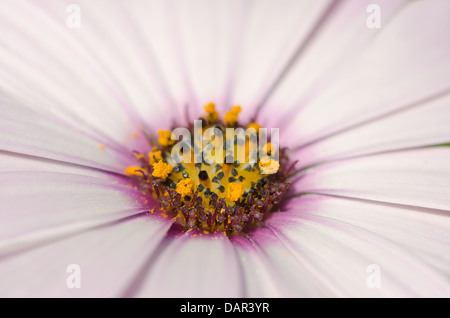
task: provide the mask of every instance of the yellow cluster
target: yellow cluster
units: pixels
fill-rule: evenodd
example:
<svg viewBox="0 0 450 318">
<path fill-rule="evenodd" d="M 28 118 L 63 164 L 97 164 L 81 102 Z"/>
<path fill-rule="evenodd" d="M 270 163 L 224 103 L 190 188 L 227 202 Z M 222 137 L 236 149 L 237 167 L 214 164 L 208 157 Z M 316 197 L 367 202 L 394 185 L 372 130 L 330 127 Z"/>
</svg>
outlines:
<svg viewBox="0 0 450 318">
<path fill-rule="evenodd" d="M 204 107 L 204 108 L 207 113 L 207 121 L 210 123 L 214 123 L 218 121 L 219 119 L 219 114 L 215 109 L 215 103 L 211 102 Z"/>
<path fill-rule="evenodd" d="M 261 125 L 257 123 L 252 122 L 248 124 L 247 128 L 252 128 L 256 130 L 257 133 L 262 126 Z"/>
<path fill-rule="evenodd" d="M 180 181 L 179 181 L 176 187 L 176 192 L 180 194 L 184 197 L 185 196 L 191 196 L 194 191 L 194 183 L 192 179 L 188 178 L 185 179 Z"/>
<path fill-rule="evenodd" d="M 280 166 L 279 162 L 275 160 L 273 160 L 268 156 L 264 156 L 266 157 L 261 158 L 259 162 L 259 168 L 261 169 L 261 173 L 264 174 L 273 174 L 277 172 Z"/>
<path fill-rule="evenodd" d="M 176 140 L 171 140 L 171 138 L 172 132 L 165 130 L 158 130 L 158 133 L 159 137 L 158 141 L 160 145 L 166 147 L 171 146 L 175 144 Z"/>
<path fill-rule="evenodd" d="M 227 199 L 233 202 L 236 202 L 244 193 L 244 188 L 241 183 L 231 183 L 228 185 L 227 194 Z"/>
<path fill-rule="evenodd" d="M 152 152 L 149 152 L 148 156 L 149 158 L 149 164 L 153 165 L 155 163 L 162 160 L 162 154 L 160 150 L 156 150 Z"/>
<path fill-rule="evenodd" d="M 241 111 L 241 107 L 239 106 L 233 106 L 233 108 L 225 114 L 224 119 L 225 124 L 228 126 L 235 126 L 237 123 L 239 114 Z"/>
<path fill-rule="evenodd" d="M 142 173 L 138 171 L 143 171 L 143 169 L 137 166 L 129 166 L 129 168 L 128 166 L 124 172 L 125 174 L 130 175 L 142 176 Z"/>
</svg>

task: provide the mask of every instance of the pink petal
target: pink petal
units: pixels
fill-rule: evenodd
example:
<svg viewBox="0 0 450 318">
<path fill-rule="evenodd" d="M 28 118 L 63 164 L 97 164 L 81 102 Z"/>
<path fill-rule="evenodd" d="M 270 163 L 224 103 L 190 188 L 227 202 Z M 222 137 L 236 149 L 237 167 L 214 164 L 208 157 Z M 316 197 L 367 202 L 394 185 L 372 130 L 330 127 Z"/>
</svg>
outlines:
<svg viewBox="0 0 450 318">
<path fill-rule="evenodd" d="M 157 223 L 146 217 L 139 217 L 82 232 L 17 253 L 0 258 L 0 278 L 2 282 L 0 289 L 0 294 L 4 297 L 117 297 L 122 295 L 136 276 L 142 266 L 159 244 L 168 228 L 170 222 Z M 66 282 L 73 272 L 67 271 L 70 264 L 77 264 L 81 271 L 80 280 L 81 288 L 69 288 Z"/>
<path fill-rule="evenodd" d="M 333 7 L 334 1 L 317 1 L 313 3 L 309 1 L 289 1 L 257 1 L 250 9 L 245 21 L 245 27 L 242 31 L 242 37 L 236 45 L 239 55 L 235 68 L 236 72 L 233 79 L 232 102 L 243 105 L 242 120 L 247 120 L 254 115 L 255 107 L 260 105 L 264 100 L 266 95 L 283 75 L 291 62 L 297 54 L 300 47 L 307 41 L 310 34 L 314 33 L 321 21 Z"/>
<path fill-rule="evenodd" d="M 305 167 L 309 165 L 325 161 L 389 151 L 420 147 L 445 143 L 450 141 L 450 126 L 447 119 L 450 118 L 450 95 L 447 96 L 412 107 L 378 120 L 370 122 L 343 133 L 334 135 L 321 141 L 299 149 L 292 156 L 300 159 L 299 167 Z"/>
<path fill-rule="evenodd" d="M 311 274 L 309 265 L 295 257 L 277 237 L 270 230 L 259 228 L 251 234 L 248 239 L 237 236 L 231 238 L 236 248 L 242 268 L 245 291 L 245 297 L 257 298 L 276 297 L 317 297 L 326 295 L 324 290 L 315 276 Z"/>
<path fill-rule="evenodd" d="M 115 220 L 147 211 L 153 202 L 145 203 L 139 191 L 134 189 L 132 184 L 113 176 L 97 177 L 57 172 L 42 172 L 30 170 L 26 171 L 7 171 L 0 173 L 0 204 L 2 212 L 0 216 L 0 246 L 7 246 L 12 241 L 21 240 L 24 245 L 33 243 L 33 235 L 41 237 L 50 237 L 66 230 L 70 231 L 74 228 L 85 228 Z"/>
<path fill-rule="evenodd" d="M 0 38 L 0 56 L 3 63 L 3 68 L 0 74 L 2 91 L 14 98 L 21 100 L 33 109 L 51 114 L 96 136 L 107 136 L 117 143 L 135 144 L 133 137 L 149 124 L 169 123 L 162 92 L 158 84 L 160 80 L 145 50 L 145 45 L 139 40 L 130 25 L 131 18 L 123 14 L 125 7 L 119 4 L 112 6 L 104 2 L 77 2 L 81 10 L 81 29 L 70 29 L 66 25 L 68 3 L 48 0 L 43 2 L 25 1 L 21 2 L 7 1 L 1 4 L 0 14 L 2 27 L 5 31 Z"/>
<path fill-rule="evenodd" d="M 388 6 L 381 4 L 382 16 L 387 12 L 395 13 L 395 18 L 383 20 L 381 29 L 371 30 L 366 27 L 365 20 L 368 15 L 362 6 L 356 18 L 351 20 L 354 31 L 363 34 L 362 40 L 370 33 L 376 35 L 355 52 L 359 54 L 350 53 L 350 59 L 345 59 L 336 69 L 321 73 L 322 86 L 303 89 L 294 89 L 303 82 L 299 79 L 293 78 L 289 85 L 293 89 L 292 101 L 275 99 L 269 103 L 268 110 L 288 103 L 291 111 L 281 121 L 273 122 L 272 126 L 283 127 L 285 134 L 290 136 L 293 145 L 304 145 L 321 139 L 400 109 L 410 107 L 417 102 L 442 94 L 450 89 L 448 78 L 450 71 L 450 44 L 446 40 L 450 22 L 447 13 L 450 7 L 449 1 L 409 2 L 397 12 Z M 335 52 L 334 45 L 338 46 L 338 52 L 347 52 L 353 49 L 352 44 L 348 47 L 342 46 L 341 39 L 351 43 L 352 37 L 347 38 L 336 24 L 334 28 L 324 34 L 320 45 L 312 49 L 291 74 L 302 74 L 306 82 L 314 70 L 303 69 L 299 67 L 307 65 L 314 68 L 321 64 L 322 60 L 339 53 Z M 266 118 L 275 117 L 267 111 Z M 288 95 L 280 92 L 281 97 Z"/>
<path fill-rule="evenodd" d="M 242 276 L 239 268 L 237 256 L 232 245 L 224 235 L 217 234 L 213 237 L 209 236 L 199 236 L 193 237 L 189 232 L 182 237 L 178 237 L 169 242 L 155 258 L 153 263 L 148 270 L 136 295 L 140 297 L 243 297 Z"/>
<path fill-rule="evenodd" d="M 429 209 L 389 204 L 369 202 L 368 201 L 316 195 L 309 195 L 291 200 L 286 207 L 290 215 L 295 215 L 300 219 L 304 216 L 312 215 L 324 217 L 356 226 L 379 236 L 396 244 L 406 250 L 425 263 L 446 275 L 450 275 L 450 259 L 446 256 L 450 254 L 450 219 L 447 211 Z M 295 213 L 300 210 L 300 214 Z"/>
<path fill-rule="evenodd" d="M 449 211 L 450 203 L 450 168 L 449 164 L 450 148 L 446 147 L 435 147 L 394 153 L 389 153 L 340 161 L 321 165 L 306 171 L 294 185 L 296 193 L 316 193 L 358 198 L 375 201 L 394 203 L 422 207 L 438 209 Z"/>
<path fill-rule="evenodd" d="M 450 204 L 450 198 L 448 194 L 450 189 L 450 168 L 448 164 L 448 160 L 450 153 L 450 148 L 438 147 L 384 154 L 347 160 L 321 165 L 306 171 L 295 184 L 295 193 L 318 193 L 358 198 L 375 201 L 395 203 L 436 209 L 449 210 Z"/>
<path fill-rule="evenodd" d="M 364 221 L 365 213 L 373 208 L 371 203 L 360 204 L 357 202 L 343 203 L 336 200 L 331 204 L 322 205 L 322 200 L 317 203 L 314 213 L 301 213 L 301 205 L 297 206 L 299 212 L 290 212 L 274 214 L 269 221 L 270 226 L 284 245 L 288 248 L 292 255 L 310 266 L 310 274 L 317 277 L 317 282 L 327 289 L 329 295 L 343 297 L 448 297 L 450 293 L 450 285 L 444 275 L 424 262 L 421 255 L 416 253 L 417 249 L 404 248 L 398 238 L 406 235 L 405 230 L 397 232 L 396 227 L 403 227 L 392 222 L 389 217 L 378 217 L 384 224 L 370 224 L 372 220 Z M 448 254 L 448 242 L 446 248 L 439 244 L 431 237 L 421 248 L 431 244 L 434 252 L 447 252 L 443 255 L 434 255 L 435 259 Z M 368 283 L 374 267 L 379 268 L 379 288 Z M 391 234 L 386 237 L 371 230 L 382 226 L 387 227 L 393 227 Z M 333 217 L 333 213 L 338 213 L 345 209 L 351 218 L 342 219 Z M 423 226 L 408 231 L 412 240 L 420 241 L 420 235 L 414 235 L 415 230 L 419 231 Z M 385 213 L 396 213 L 395 209 L 385 209 Z M 373 213 L 377 211 L 378 207 L 374 207 Z"/>
<path fill-rule="evenodd" d="M 136 159 L 132 151 L 122 146 L 103 138 L 97 138 L 82 132 L 76 127 L 69 126 L 60 121 L 21 105 L 5 100 L 0 100 L 0 132 L 2 136 L 0 143 L 0 149 L 12 152 L 62 161 L 115 172 L 122 173 L 127 166 L 136 163 Z"/>
</svg>

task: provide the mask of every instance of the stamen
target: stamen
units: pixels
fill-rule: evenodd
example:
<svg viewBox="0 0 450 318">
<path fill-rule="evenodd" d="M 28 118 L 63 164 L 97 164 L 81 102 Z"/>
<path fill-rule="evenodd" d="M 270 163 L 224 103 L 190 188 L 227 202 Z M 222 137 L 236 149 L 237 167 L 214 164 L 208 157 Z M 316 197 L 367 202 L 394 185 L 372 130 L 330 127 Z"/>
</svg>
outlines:
<svg viewBox="0 0 450 318">
<path fill-rule="evenodd" d="M 218 112 L 215 111 L 215 103 L 211 102 L 204 107 L 206 112 L 208 113 L 207 117 L 207 121 L 210 123 L 214 123 L 218 121 L 219 120 L 219 116 Z"/>
<path fill-rule="evenodd" d="M 135 166 L 130 166 L 125 169 L 124 173 L 128 175 L 141 176 L 143 172 L 143 169 L 141 167 Z"/>
<path fill-rule="evenodd" d="M 227 126 L 231 126 L 232 127 L 236 125 L 238 120 L 239 113 L 241 112 L 241 107 L 239 106 L 233 106 L 232 110 L 226 113 L 224 117 L 224 121 Z"/>
<path fill-rule="evenodd" d="M 183 197 L 192 195 L 194 187 L 194 183 L 192 179 L 188 178 L 183 180 L 182 180 L 177 184 L 176 188 L 176 192 L 182 195 Z"/>
<path fill-rule="evenodd" d="M 160 150 L 156 150 L 152 152 L 149 152 L 148 156 L 149 158 L 149 164 L 152 165 L 157 162 L 162 160 L 162 154 Z"/>
<path fill-rule="evenodd" d="M 260 124 L 252 122 L 253 123 L 249 123 L 247 126 L 247 128 L 252 128 L 256 130 L 258 132 L 259 130 L 262 126 Z"/>
<path fill-rule="evenodd" d="M 159 130 L 158 132 L 159 138 L 158 140 L 159 144 L 165 147 L 170 146 L 171 146 L 176 142 L 173 140 L 171 140 L 171 132 L 166 130 Z"/>
<path fill-rule="evenodd" d="M 259 168 L 261 169 L 261 173 L 264 174 L 273 174 L 277 172 L 280 166 L 278 162 L 276 160 L 272 159 L 268 156 L 262 157 L 259 163 Z"/>
</svg>

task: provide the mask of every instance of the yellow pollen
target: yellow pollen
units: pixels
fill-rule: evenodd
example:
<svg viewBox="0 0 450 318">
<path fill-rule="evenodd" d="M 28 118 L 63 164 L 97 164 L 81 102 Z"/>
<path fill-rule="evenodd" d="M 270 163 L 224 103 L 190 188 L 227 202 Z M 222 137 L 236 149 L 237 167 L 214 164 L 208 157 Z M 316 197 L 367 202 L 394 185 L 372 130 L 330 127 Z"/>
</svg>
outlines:
<svg viewBox="0 0 450 318">
<path fill-rule="evenodd" d="M 130 166 L 126 168 L 124 172 L 125 174 L 130 175 L 142 176 L 142 172 L 141 174 L 138 170 L 143 171 L 145 170 L 138 166 Z"/>
<path fill-rule="evenodd" d="M 260 124 L 252 122 L 253 123 L 249 123 L 247 127 L 248 128 L 252 128 L 256 130 L 258 132 L 259 130 L 262 126 Z"/>
<path fill-rule="evenodd" d="M 218 121 L 219 117 L 218 111 L 217 113 L 215 110 L 215 103 L 211 102 L 204 107 L 204 108 L 207 113 L 208 113 L 207 118 L 208 122 L 213 123 Z"/>
<path fill-rule="evenodd" d="M 231 183 L 228 185 L 227 194 L 227 199 L 231 201 L 236 202 L 244 193 L 244 187 L 239 183 Z"/>
<path fill-rule="evenodd" d="M 99 145 L 99 149 L 102 150 L 104 149 L 104 145 Z"/>
<path fill-rule="evenodd" d="M 152 152 L 149 152 L 148 156 L 149 158 L 149 163 L 152 165 L 157 162 L 161 160 L 162 160 L 162 155 L 160 150 L 156 150 Z"/>
<path fill-rule="evenodd" d="M 259 160 L 259 168 L 261 169 L 261 173 L 264 174 L 272 174 L 277 172 L 280 166 L 278 161 L 274 160 L 272 160 L 269 156 L 265 156 Z"/>
<path fill-rule="evenodd" d="M 239 106 L 233 106 L 232 110 L 231 110 L 225 114 L 224 119 L 225 124 L 228 126 L 233 126 L 237 124 L 239 114 L 241 111 L 241 107 Z"/>
<path fill-rule="evenodd" d="M 153 169 L 152 176 L 165 180 L 172 171 L 173 170 L 172 166 L 166 163 L 165 163 L 161 160 L 154 164 L 153 165 Z"/>
<path fill-rule="evenodd" d="M 183 180 L 182 180 L 177 184 L 176 188 L 176 192 L 180 194 L 184 197 L 185 196 L 189 196 L 193 193 L 194 187 L 194 183 L 192 179 L 188 178 Z"/>
<path fill-rule="evenodd" d="M 268 143 L 267 144 L 263 146 L 263 151 L 265 151 L 264 153 L 269 155 L 271 154 L 272 146 L 271 148 L 271 144 L 270 142 Z"/>
<path fill-rule="evenodd" d="M 211 102 L 207 104 L 204 108 L 206 112 L 211 113 L 215 112 L 215 103 Z"/>
<path fill-rule="evenodd" d="M 171 135 L 173 134 L 169 131 L 165 130 L 158 130 L 159 139 L 158 141 L 163 147 L 172 146 L 175 142 L 175 140 L 171 140 Z"/>
<path fill-rule="evenodd" d="M 141 153 L 137 153 L 135 154 L 137 159 L 141 159 L 144 158 L 144 155 L 140 154 Z"/>
</svg>

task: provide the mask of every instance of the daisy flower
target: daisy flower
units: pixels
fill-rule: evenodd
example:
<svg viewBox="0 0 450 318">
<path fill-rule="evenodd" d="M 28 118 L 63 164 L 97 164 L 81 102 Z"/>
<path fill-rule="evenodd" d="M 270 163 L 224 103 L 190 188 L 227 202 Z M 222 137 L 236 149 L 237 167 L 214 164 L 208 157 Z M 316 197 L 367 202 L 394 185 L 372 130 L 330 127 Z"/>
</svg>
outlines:
<svg viewBox="0 0 450 318">
<path fill-rule="evenodd" d="M 448 38 L 450 7 L 449 1 L 333 1 L 269 0 L 109 1 L 5 0 L 0 3 L 0 244 L 0 295 L 6 297 L 450 297 L 450 164 L 450 42 Z M 215 149 L 213 160 L 195 147 L 209 145 L 199 140 L 185 143 L 181 163 L 171 154 L 178 143 L 171 139 L 175 127 L 195 136 L 194 120 L 200 120 L 202 133 L 209 128 L 217 136 L 229 129 L 279 128 L 279 138 L 272 134 L 227 139 Z M 244 161 L 235 159 L 233 151 L 244 153 Z"/>
</svg>

